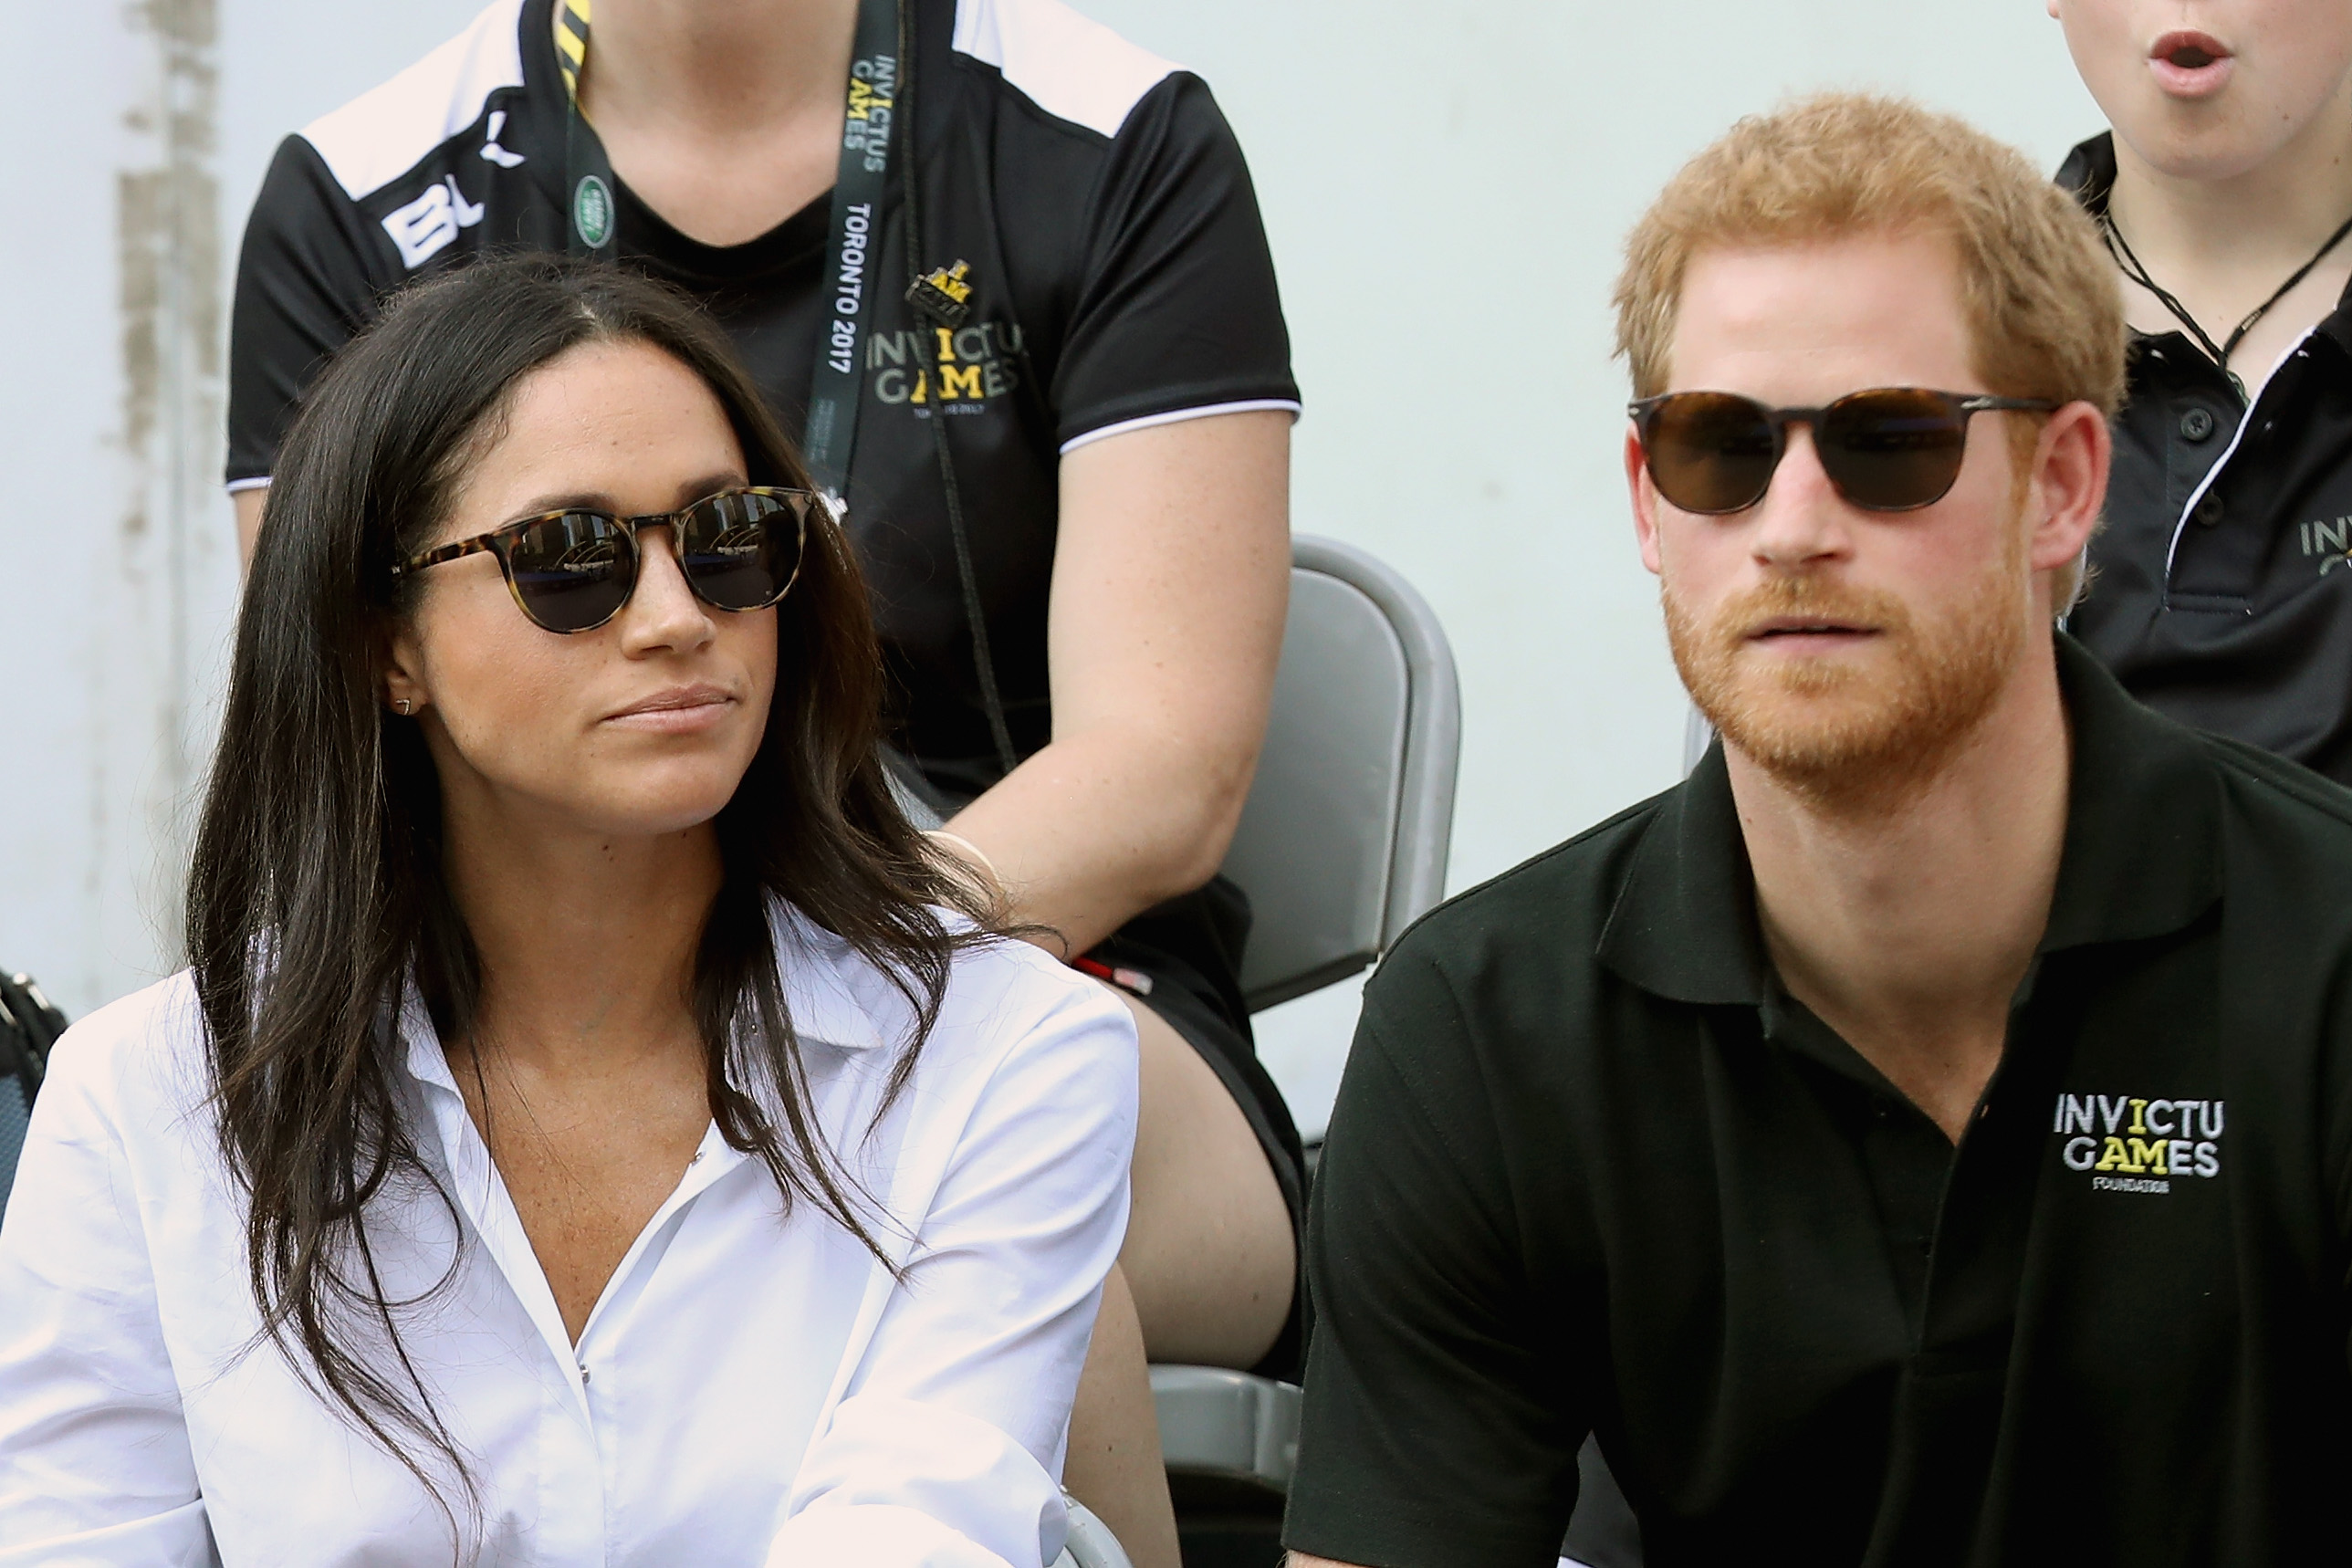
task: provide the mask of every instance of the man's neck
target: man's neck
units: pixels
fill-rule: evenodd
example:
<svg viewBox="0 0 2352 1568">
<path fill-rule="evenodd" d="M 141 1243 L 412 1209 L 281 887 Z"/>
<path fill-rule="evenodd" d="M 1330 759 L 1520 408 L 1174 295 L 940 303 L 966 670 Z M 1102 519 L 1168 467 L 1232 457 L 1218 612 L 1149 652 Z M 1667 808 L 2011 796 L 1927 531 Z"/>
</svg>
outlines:
<svg viewBox="0 0 2352 1568">
<path fill-rule="evenodd" d="M 583 105 L 601 128 L 609 121 L 672 127 L 725 142 L 748 138 L 814 111 L 837 118 L 852 48 L 858 0 L 595 0 L 588 67 L 583 84 Z"/>
<path fill-rule="evenodd" d="M 1894 800 L 1840 806 L 1789 786 L 1735 748 L 1726 749 L 1733 793 L 1753 871 L 1766 949 L 1790 994 L 1822 1017 L 1957 1142 L 2005 1045 L 2008 1009 L 2046 926 L 2064 838 L 2070 764 L 2067 727 L 2047 639 L 2041 640 L 1990 712 L 1940 769 Z"/>
</svg>

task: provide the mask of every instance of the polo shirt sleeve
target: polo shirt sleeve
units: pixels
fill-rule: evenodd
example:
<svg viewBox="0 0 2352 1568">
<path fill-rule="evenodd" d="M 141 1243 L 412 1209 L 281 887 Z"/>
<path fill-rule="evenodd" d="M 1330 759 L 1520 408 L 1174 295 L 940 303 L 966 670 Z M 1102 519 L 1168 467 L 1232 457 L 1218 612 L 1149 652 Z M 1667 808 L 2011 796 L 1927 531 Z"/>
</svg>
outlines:
<svg viewBox="0 0 2352 1568">
<path fill-rule="evenodd" d="M 1179 71 L 1144 96 L 1121 127 L 1090 202 L 1084 265 L 1065 345 L 1053 373 L 1052 398 L 1061 446 L 1113 433 L 1132 422 L 1240 405 L 1297 409 L 1297 398 L 1271 254 L 1242 150 L 1204 82 Z"/>
<path fill-rule="evenodd" d="M 1365 1014 L 1347 1066 L 1313 1193 L 1307 1238 L 1307 1268 L 1317 1320 L 1307 1366 L 1299 1458 L 1284 1532 L 1288 1547 L 1346 1563 L 1390 1568 L 1551 1568 L 1575 1499 L 1576 1454 L 1589 1426 L 1583 1405 L 1559 1373 L 1562 1315 L 1532 1289 L 1495 1098 L 1512 1089 L 1483 1070 L 1475 1039 L 1442 972 L 1407 952 L 1393 954 L 1367 990 Z"/>
<path fill-rule="evenodd" d="M 324 363 L 372 318 L 377 295 L 400 281 L 395 268 L 382 267 L 384 236 L 343 191 L 311 144 L 298 135 L 282 142 L 260 188 L 241 247 L 233 299 L 228 373 L 227 484 L 234 489 L 267 480 L 302 396 Z"/>
</svg>

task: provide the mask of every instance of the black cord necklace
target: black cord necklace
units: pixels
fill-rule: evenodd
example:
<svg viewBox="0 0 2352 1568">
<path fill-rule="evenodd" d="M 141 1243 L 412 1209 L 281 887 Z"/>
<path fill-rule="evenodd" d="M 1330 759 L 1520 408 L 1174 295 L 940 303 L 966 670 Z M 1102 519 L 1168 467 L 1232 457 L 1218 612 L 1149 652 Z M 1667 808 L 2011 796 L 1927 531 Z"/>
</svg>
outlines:
<svg viewBox="0 0 2352 1568">
<path fill-rule="evenodd" d="M 2243 401 L 2249 401 L 2243 382 L 2229 366 L 2229 358 L 2245 337 L 2277 301 L 2302 281 L 2352 230 L 2352 218 L 2347 218 L 2297 270 L 2238 323 L 2225 342 L 2218 345 L 2177 297 L 2155 281 L 2121 233 L 2109 210 L 2103 206 L 2098 214 L 2101 230 L 2111 254 L 2126 277 L 2155 297 L 2182 325 L 2221 370 Z"/>
</svg>

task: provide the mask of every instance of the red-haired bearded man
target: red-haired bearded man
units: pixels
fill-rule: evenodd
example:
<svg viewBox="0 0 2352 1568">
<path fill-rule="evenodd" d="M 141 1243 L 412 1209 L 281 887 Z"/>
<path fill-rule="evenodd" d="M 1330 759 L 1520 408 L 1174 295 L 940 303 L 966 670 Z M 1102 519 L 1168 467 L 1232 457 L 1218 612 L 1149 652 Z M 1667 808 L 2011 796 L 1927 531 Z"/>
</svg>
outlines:
<svg viewBox="0 0 2352 1568">
<path fill-rule="evenodd" d="M 1885 100 L 1830 96 L 1742 123 L 1678 174 L 1634 232 L 1617 305 L 1637 396 L 1624 449 L 1642 558 L 1659 577 L 1677 668 L 1722 738 L 1685 783 L 1442 908 L 1399 943 L 1370 986 L 1312 1203 L 1307 1263 L 1318 1314 L 1286 1540 L 1306 1568 L 1549 1568 L 1575 1497 L 1575 1453 L 1596 1434 L 1658 1568 L 1776 1559 L 1875 1564 L 2263 1564 L 2341 1547 L 2348 1464 L 2346 1271 L 2352 1247 L 2352 800 L 2291 763 L 2178 727 L 2135 702 L 2054 625 L 2105 496 L 2126 337 L 2116 284 L 2089 220 L 2016 154 L 1960 122 Z"/>
</svg>

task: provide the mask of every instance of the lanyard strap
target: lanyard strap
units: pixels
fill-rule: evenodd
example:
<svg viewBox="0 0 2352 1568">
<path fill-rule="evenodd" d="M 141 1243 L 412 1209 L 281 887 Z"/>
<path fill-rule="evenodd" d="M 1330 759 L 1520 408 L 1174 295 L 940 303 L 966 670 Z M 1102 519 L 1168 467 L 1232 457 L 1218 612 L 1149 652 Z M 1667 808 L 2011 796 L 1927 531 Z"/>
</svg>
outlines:
<svg viewBox="0 0 2352 1568">
<path fill-rule="evenodd" d="M 819 335 L 803 450 L 812 478 L 837 518 L 843 515 L 865 380 L 863 363 L 878 279 L 875 273 L 894 133 L 901 110 L 901 0 L 860 0 L 846 97 L 843 139 L 832 203 L 825 276 L 826 317 Z M 578 80 L 587 57 L 591 0 L 559 0 L 555 31 L 558 60 L 567 90 L 567 249 L 576 257 L 609 258 L 615 253 L 617 215 L 609 158 L 579 106 Z"/>
</svg>

